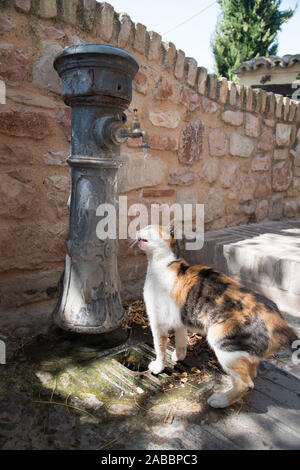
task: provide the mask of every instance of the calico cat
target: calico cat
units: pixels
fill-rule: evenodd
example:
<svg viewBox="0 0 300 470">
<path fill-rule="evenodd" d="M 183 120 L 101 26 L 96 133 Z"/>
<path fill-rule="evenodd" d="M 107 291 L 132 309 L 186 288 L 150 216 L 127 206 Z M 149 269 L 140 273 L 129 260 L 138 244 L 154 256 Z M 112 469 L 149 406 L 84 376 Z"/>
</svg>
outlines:
<svg viewBox="0 0 300 470">
<path fill-rule="evenodd" d="M 176 347 L 172 357 L 173 362 L 185 359 L 187 349 L 187 330 L 197 332 L 206 337 L 224 371 L 232 377 L 232 388 L 227 391 L 212 394 L 207 402 L 213 407 L 222 408 L 231 405 L 253 388 L 258 365 L 261 360 L 270 357 L 282 347 L 290 345 L 298 338 L 295 333 L 282 317 L 275 303 L 263 296 L 247 289 L 240 284 L 215 269 L 203 265 L 191 266 L 183 259 L 177 259 L 173 251 L 175 246 L 174 233 L 160 226 L 148 226 L 137 232 L 137 241 L 140 249 L 148 256 L 148 266 L 144 289 L 144 298 L 153 336 L 156 359 L 149 364 L 150 371 L 158 375 L 165 367 L 165 355 L 169 330 L 174 330 Z"/>
</svg>

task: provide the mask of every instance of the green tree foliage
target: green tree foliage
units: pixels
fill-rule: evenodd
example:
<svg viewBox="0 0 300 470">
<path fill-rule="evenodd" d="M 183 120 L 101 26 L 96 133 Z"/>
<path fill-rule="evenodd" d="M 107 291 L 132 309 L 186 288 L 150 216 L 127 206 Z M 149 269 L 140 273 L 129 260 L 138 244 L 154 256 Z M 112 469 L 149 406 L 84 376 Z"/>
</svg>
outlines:
<svg viewBox="0 0 300 470">
<path fill-rule="evenodd" d="M 295 9 L 280 11 L 281 0 L 218 0 L 222 10 L 221 14 L 218 20 L 212 44 L 216 67 L 216 72 L 219 76 L 223 76 L 231 80 L 235 80 L 236 76 L 233 72 L 241 62 L 255 57 L 264 56 L 276 55 L 278 46 L 276 39 L 277 33 L 281 29 L 281 25 L 287 21 L 293 16 Z"/>
</svg>

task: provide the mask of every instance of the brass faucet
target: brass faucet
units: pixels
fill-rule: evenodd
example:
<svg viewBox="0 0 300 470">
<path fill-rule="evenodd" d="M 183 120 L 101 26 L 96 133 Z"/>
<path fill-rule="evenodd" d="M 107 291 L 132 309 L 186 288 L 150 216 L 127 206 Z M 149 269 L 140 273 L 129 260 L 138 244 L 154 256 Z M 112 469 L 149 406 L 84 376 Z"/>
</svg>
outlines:
<svg viewBox="0 0 300 470">
<path fill-rule="evenodd" d="M 114 128 L 113 133 L 114 139 L 119 143 L 123 143 L 129 138 L 137 138 L 142 137 L 141 148 L 148 148 L 150 147 L 147 141 L 147 132 L 140 128 L 140 124 L 137 113 L 138 109 L 134 107 L 134 115 L 129 129 L 124 126 L 120 125 Z"/>
</svg>

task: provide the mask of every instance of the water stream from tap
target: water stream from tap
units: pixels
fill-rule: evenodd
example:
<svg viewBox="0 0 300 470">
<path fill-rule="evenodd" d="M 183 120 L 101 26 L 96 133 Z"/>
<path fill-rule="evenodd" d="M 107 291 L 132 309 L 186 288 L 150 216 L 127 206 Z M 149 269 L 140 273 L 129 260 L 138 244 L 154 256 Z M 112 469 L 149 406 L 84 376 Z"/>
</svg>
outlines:
<svg viewBox="0 0 300 470">
<path fill-rule="evenodd" d="M 142 177 L 142 187 L 140 191 L 140 197 L 142 197 L 143 191 L 143 187 L 145 183 L 146 179 L 145 176 L 146 172 L 147 160 L 148 154 L 148 150 L 147 148 L 143 148 L 143 160 Z"/>
</svg>

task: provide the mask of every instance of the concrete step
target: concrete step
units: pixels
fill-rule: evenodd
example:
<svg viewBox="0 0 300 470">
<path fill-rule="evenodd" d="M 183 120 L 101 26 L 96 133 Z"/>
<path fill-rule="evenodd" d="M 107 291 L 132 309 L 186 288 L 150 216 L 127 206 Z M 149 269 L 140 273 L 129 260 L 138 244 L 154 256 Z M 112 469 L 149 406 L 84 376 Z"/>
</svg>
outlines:
<svg viewBox="0 0 300 470">
<path fill-rule="evenodd" d="M 300 319 L 300 219 L 291 221 L 271 222 L 256 224 L 243 225 L 205 233 L 204 247 L 198 251 L 186 251 L 185 258 L 192 264 L 200 264 L 212 266 L 257 292 L 265 295 L 274 301 L 282 311 L 288 312 Z"/>
</svg>

